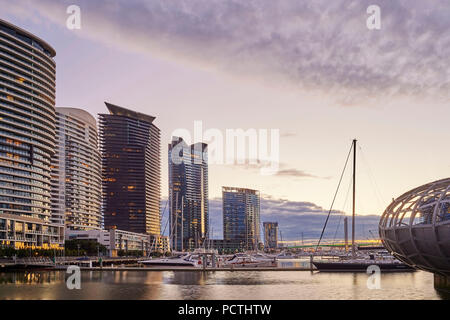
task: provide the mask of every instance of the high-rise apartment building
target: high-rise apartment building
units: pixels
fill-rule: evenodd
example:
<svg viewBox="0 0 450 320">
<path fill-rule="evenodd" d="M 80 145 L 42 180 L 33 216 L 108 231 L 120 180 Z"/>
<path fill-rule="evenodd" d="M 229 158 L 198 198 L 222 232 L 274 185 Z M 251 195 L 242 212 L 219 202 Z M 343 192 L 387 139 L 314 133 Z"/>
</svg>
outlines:
<svg viewBox="0 0 450 320">
<path fill-rule="evenodd" d="M 263 223 L 264 231 L 264 245 L 266 249 L 276 249 L 278 246 L 278 223 L 276 222 L 265 222 Z"/>
<path fill-rule="evenodd" d="M 32 34 L 0 19 L 0 245 L 12 246 L 16 248 L 59 248 L 63 243 L 63 226 L 51 222 L 51 160 L 55 147 L 55 85 L 56 65 L 54 60 L 55 50 L 45 42 Z"/>
<path fill-rule="evenodd" d="M 117 229 L 139 233 L 145 233 L 159 236 L 161 231 L 160 224 L 160 188 L 161 176 L 160 143 L 160 130 L 153 123 L 155 117 L 129 110 L 106 102 L 110 114 L 99 114 L 100 140 L 100 149 L 102 158 L 103 202 L 104 225 L 106 229 Z"/>
<path fill-rule="evenodd" d="M 56 151 L 52 159 L 52 222 L 62 224 L 71 230 L 96 230 L 101 229 L 102 218 L 101 213 L 101 162 L 98 144 L 97 124 L 95 118 L 84 110 L 73 108 L 56 108 Z"/>
<path fill-rule="evenodd" d="M 177 137 L 173 137 L 172 142 L 169 146 L 168 150 L 169 168 L 169 200 L 170 222 L 170 237 L 172 245 L 172 249 L 177 251 L 190 250 L 200 247 L 209 236 L 208 232 L 209 228 L 208 197 L 208 170 L 207 145 L 203 143 L 198 143 L 189 145 L 181 138 Z"/>
<path fill-rule="evenodd" d="M 230 187 L 222 187 L 223 211 L 223 232 L 225 241 L 232 242 L 236 249 L 243 250 L 257 250 L 260 243 L 260 196 L 259 191 L 250 189 Z"/>
</svg>

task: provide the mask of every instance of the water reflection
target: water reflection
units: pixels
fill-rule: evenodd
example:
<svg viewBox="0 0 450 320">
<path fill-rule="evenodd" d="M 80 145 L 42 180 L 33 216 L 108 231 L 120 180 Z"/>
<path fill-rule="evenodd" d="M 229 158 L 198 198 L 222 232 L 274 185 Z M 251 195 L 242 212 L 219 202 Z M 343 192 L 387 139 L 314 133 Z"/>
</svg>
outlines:
<svg viewBox="0 0 450 320">
<path fill-rule="evenodd" d="M 179 272 L 170 272 L 170 275 L 166 276 L 164 282 L 168 284 L 194 285 L 204 285 L 207 281 L 208 277 L 209 277 L 214 273 L 192 272 L 186 271 L 183 271 Z"/>
<path fill-rule="evenodd" d="M 310 262 L 309 258 L 307 259 L 281 259 L 277 261 L 277 266 L 283 268 L 310 268 Z"/>
<path fill-rule="evenodd" d="M 3 284 L 45 284 L 45 283 L 49 284 L 60 281 L 64 281 L 64 275 L 59 272 L 55 272 L 41 271 L 43 272 L 35 271 L 25 271 L 27 272 L 16 273 L 12 272 L 4 273 L 0 273 L 0 285 Z"/>
<path fill-rule="evenodd" d="M 120 299 L 231 299 L 235 300 L 248 299 L 404 299 L 449 299 L 448 294 L 438 293 L 433 286 L 433 275 L 426 272 L 382 274 L 380 290 L 369 290 L 366 285 L 368 277 L 365 273 L 324 273 L 305 271 L 274 271 L 268 272 L 244 271 L 222 272 L 205 272 L 109 271 L 82 271 L 81 276 L 81 290 L 69 290 L 66 286 L 66 280 L 69 275 L 62 271 L 34 271 L 32 272 L 22 272 L 0 273 L 0 299 L 109 299 L 113 300 Z"/>
</svg>

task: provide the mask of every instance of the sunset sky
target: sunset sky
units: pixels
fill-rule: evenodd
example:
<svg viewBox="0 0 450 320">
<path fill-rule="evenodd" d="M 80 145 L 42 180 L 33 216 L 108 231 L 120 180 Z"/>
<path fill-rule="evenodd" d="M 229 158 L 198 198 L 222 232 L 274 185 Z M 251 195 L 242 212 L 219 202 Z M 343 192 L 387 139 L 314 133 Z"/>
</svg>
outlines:
<svg viewBox="0 0 450 320">
<path fill-rule="evenodd" d="M 357 207 L 358 215 L 380 215 L 392 199 L 414 187 L 449 176 L 450 170 L 450 58 L 450 3 L 441 1 L 321 0 L 310 1 L 292 0 L 151 0 L 103 1 L 81 0 L 59 1 L 44 0 L 22 1 L 0 0 L 0 17 L 42 38 L 56 49 L 57 69 L 57 106 L 67 106 L 85 109 L 94 115 L 107 112 L 104 101 L 155 116 L 155 124 L 162 130 L 162 196 L 167 198 L 167 146 L 174 130 L 184 128 L 193 131 L 194 121 L 201 120 L 205 129 L 280 129 L 280 173 L 270 176 L 261 175 L 258 168 L 233 165 L 209 165 L 209 188 L 213 218 L 219 221 L 221 186 L 235 186 L 258 189 L 263 196 L 263 220 L 282 220 L 293 239 L 303 227 L 288 226 L 292 221 L 306 225 L 306 217 L 318 215 L 320 224 L 331 203 L 352 139 L 359 139 Z M 375 3 L 381 7 L 381 30 L 370 30 L 366 27 L 367 7 Z M 81 7 L 81 30 L 68 30 L 66 9 L 71 3 Z M 351 177 L 347 174 L 334 209 L 351 213 L 351 199 L 346 197 Z"/>
</svg>

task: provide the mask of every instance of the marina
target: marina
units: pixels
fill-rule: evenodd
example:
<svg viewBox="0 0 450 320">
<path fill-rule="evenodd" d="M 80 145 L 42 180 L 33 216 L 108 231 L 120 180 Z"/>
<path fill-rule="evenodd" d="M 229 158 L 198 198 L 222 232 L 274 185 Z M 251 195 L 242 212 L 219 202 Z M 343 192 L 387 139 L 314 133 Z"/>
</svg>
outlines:
<svg viewBox="0 0 450 320">
<path fill-rule="evenodd" d="M 18 0 L 4 6 L 0 18 L 0 300 L 233 300 L 222 305 L 230 314 L 260 316 L 256 304 L 234 304 L 246 300 L 450 300 L 450 182 L 445 144 L 447 134 L 449 73 L 450 38 L 438 39 L 447 27 L 447 7 L 429 8 L 422 4 L 369 5 L 289 0 L 281 5 L 270 1 L 188 1 L 181 6 L 164 0 L 121 1 L 69 4 L 47 1 L 32 6 L 26 1 Z M 179 315 L 214 317 L 219 310 L 183 302 Z M 171 311 L 158 302 L 156 307 L 168 317 Z M 304 310 L 295 303 L 293 315 Z M 352 308 L 329 308 L 334 313 Z M 146 305 L 144 316 L 154 310 Z M 107 307 L 92 308 L 104 313 Z"/>
<path fill-rule="evenodd" d="M 176 253 L 169 256 L 157 258 L 113 258 L 91 257 L 74 258 L 67 257 L 63 258 L 59 257 L 54 260 L 47 258 L 32 258 L 16 259 L 16 261 L 4 260 L 0 265 L 0 271 L 29 270 L 66 270 L 68 266 L 78 266 L 81 270 L 98 271 L 184 271 L 195 272 L 218 271 L 307 271 L 336 272 L 343 271 L 366 272 L 369 266 L 378 265 L 383 272 L 410 272 L 416 270 L 395 259 L 384 250 L 377 249 L 369 251 L 359 251 L 354 259 L 346 252 L 333 251 L 310 254 L 300 253 L 283 252 L 276 254 L 269 254 L 258 252 L 237 253 L 233 255 L 219 255 L 213 251 L 208 252 Z"/>
</svg>

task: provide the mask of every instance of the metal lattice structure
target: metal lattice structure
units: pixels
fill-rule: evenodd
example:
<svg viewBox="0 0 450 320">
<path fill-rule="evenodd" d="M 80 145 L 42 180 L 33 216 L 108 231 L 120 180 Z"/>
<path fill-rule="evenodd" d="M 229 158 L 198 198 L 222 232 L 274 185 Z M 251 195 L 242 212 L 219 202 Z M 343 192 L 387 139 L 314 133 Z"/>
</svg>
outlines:
<svg viewBox="0 0 450 320">
<path fill-rule="evenodd" d="M 385 247 L 398 259 L 419 269 L 435 273 L 450 274 L 450 178 L 446 178 L 416 188 L 400 196 L 390 204 L 382 215 L 379 225 L 379 233 Z"/>
</svg>

